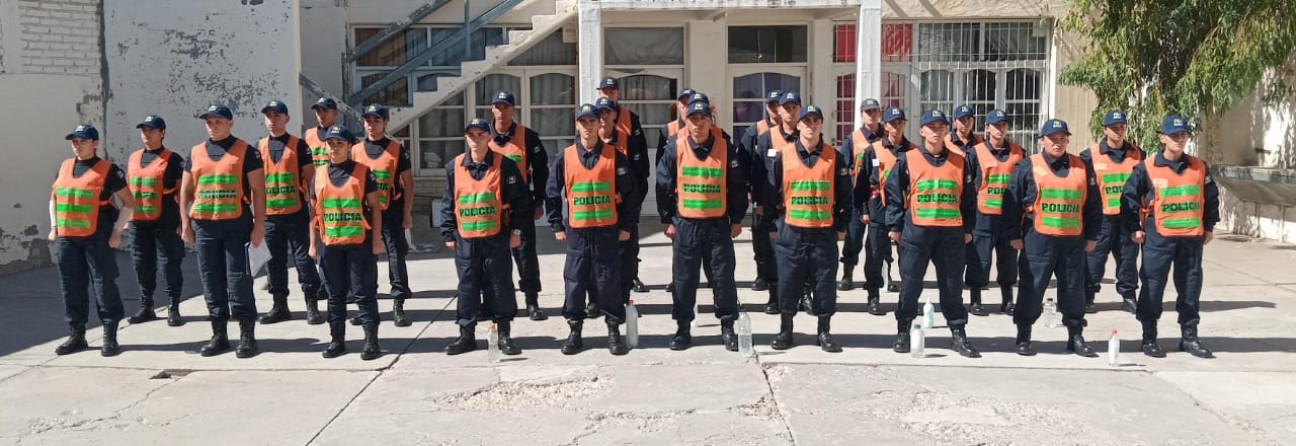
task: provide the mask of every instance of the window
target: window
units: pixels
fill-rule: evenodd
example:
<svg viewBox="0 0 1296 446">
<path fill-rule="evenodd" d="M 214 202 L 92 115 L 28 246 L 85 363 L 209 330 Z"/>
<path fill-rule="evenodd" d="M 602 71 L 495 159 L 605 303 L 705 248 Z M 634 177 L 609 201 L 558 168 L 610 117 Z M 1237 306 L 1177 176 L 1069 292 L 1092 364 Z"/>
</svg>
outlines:
<svg viewBox="0 0 1296 446">
<path fill-rule="evenodd" d="M 464 151 L 463 126 L 466 121 L 464 114 L 464 92 L 454 96 L 430 110 L 418 119 L 419 148 L 419 163 L 421 169 L 438 169 L 443 167 Z"/>
<path fill-rule="evenodd" d="M 413 91 L 434 91 L 436 87 L 436 77 L 442 76 L 455 69 L 466 60 L 484 60 L 486 47 L 507 43 L 507 28 L 491 27 L 477 30 L 470 37 L 469 50 L 451 49 L 431 59 L 404 79 L 398 79 L 376 94 L 363 100 L 365 104 L 380 103 L 397 107 L 410 105 L 410 96 Z M 356 78 L 361 81 L 352 90 L 357 92 L 372 84 L 429 48 L 434 43 L 442 41 L 457 32 L 459 28 L 419 26 L 411 28 L 385 41 L 375 49 L 360 56 L 354 66 Z M 355 28 L 353 33 L 356 44 L 380 33 L 383 28 Z"/>
<path fill-rule="evenodd" d="M 805 63 L 807 59 L 807 26 L 734 26 L 729 28 L 728 37 L 728 55 L 729 63 L 741 64 L 746 63 Z"/>
<path fill-rule="evenodd" d="M 571 75 L 559 73 L 546 73 L 529 77 L 530 86 L 528 103 L 530 111 L 529 119 L 525 121 L 531 128 L 538 132 L 546 148 L 552 157 L 556 150 L 561 150 L 574 142 L 575 129 L 574 118 L 577 94 L 576 77 Z"/>
<path fill-rule="evenodd" d="M 578 44 L 563 42 L 562 31 L 557 31 L 534 45 L 521 55 L 514 57 L 507 65 L 514 66 L 574 65 L 578 65 Z"/>
<path fill-rule="evenodd" d="M 773 72 L 763 72 L 744 75 L 734 78 L 733 83 L 732 121 L 733 125 L 731 134 L 736 141 L 741 138 L 748 127 L 764 118 L 765 114 L 765 96 L 767 92 L 774 90 L 800 90 L 801 77 L 788 74 Z"/>
<path fill-rule="evenodd" d="M 493 120 L 492 104 L 495 92 L 502 90 L 508 90 L 514 93 L 516 99 L 522 92 L 520 77 L 504 74 L 488 74 L 477 82 L 474 89 L 475 105 L 474 117 L 490 120 Z M 518 102 L 515 119 L 519 119 L 524 115 L 523 104 Z"/>
<path fill-rule="evenodd" d="M 650 146 L 655 146 L 668 124 L 674 118 L 674 108 L 679 87 L 677 78 L 653 74 L 638 74 L 620 78 L 621 92 L 621 105 L 628 107 L 639 116 L 644 135 Z"/>
<path fill-rule="evenodd" d="M 604 45 L 605 65 L 684 65 L 684 28 L 606 28 L 604 32 Z"/>
</svg>

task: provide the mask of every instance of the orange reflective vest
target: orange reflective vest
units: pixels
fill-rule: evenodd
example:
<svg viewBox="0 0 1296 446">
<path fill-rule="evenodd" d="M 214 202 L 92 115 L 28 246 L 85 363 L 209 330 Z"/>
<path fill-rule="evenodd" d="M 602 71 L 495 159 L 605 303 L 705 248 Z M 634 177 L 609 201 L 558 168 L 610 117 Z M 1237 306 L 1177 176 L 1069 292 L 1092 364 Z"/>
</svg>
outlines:
<svg viewBox="0 0 1296 446">
<path fill-rule="evenodd" d="M 1086 170 L 1082 160 L 1077 155 L 1065 154 L 1069 164 L 1067 177 L 1056 176 L 1041 154 L 1031 155 L 1033 179 L 1037 187 L 1036 201 L 1030 207 L 1030 211 L 1034 212 L 1034 229 L 1041 234 L 1055 236 L 1078 236 L 1082 234 L 1083 208 L 1087 192 Z"/>
<path fill-rule="evenodd" d="M 879 179 L 877 189 L 881 201 L 885 206 L 885 184 L 888 177 L 898 158 L 896 154 L 886 147 L 881 140 L 871 144 L 878 164 L 877 166 Z M 913 150 L 917 148 L 916 144 L 910 143 L 906 151 Z"/>
<path fill-rule="evenodd" d="M 55 215 L 56 232 L 59 237 L 85 237 L 93 235 L 96 231 L 101 207 L 110 205 L 109 201 L 100 198 L 112 164 L 102 159 L 78 177 L 74 175 L 75 158 L 65 160 L 61 165 L 58 175 L 53 185 L 56 209 Z"/>
<path fill-rule="evenodd" d="M 317 167 L 327 166 L 329 161 L 328 150 L 328 145 L 322 138 L 322 130 L 318 127 L 305 130 L 303 137 L 310 148 L 313 164 Z"/>
<path fill-rule="evenodd" d="M 1121 196 L 1126 182 L 1130 176 L 1133 168 L 1144 159 L 1143 152 L 1135 146 L 1135 150 L 1127 151 L 1122 162 L 1114 164 L 1108 156 L 1101 153 L 1100 143 L 1095 143 L 1089 148 L 1095 173 L 1099 183 L 1104 215 L 1120 215 L 1120 208 Z"/>
<path fill-rule="evenodd" d="M 727 207 L 727 187 L 728 147 L 723 138 L 717 136 L 706 159 L 698 159 L 691 149 L 687 132 L 679 132 L 676 138 L 676 162 L 677 166 L 676 193 L 678 198 L 677 213 L 680 217 L 697 219 L 716 218 L 726 215 Z"/>
<path fill-rule="evenodd" d="M 613 147 L 623 155 L 628 157 L 628 132 L 622 132 L 619 128 L 619 123 L 618 128 L 613 135 L 617 138 L 615 144 L 604 140 L 604 145 L 608 147 Z"/>
<path fill-rule="evenodd" d="M 668 123 L 667 132 L 667 136 L 673 136 L 677 134 L 681 130 L 685 127 L 681 120 L 677 119 Z"/>
<path fill-rule="evenodd" d="M 302 207 L 300 192 L 301 178 L 297 150 L 299 139 L 290 135 L 279 162 L 274 162 L 269 151 L 269 138 L 263 138 L 259 141 L 258 148 L 264 163 L 266 194 L 266 215 L 288 215 L 298 212 Z"/>
<path fill-rule="evenodd" d="M 135 201 L 135 206 L 130 217 L 131 221 L 156 221 L 161 215 L 162 204 L 166 196 L 176 193 L 176 188 L 164 189 L 164 177 L 169 165 L 169 160 L 172 154 L 171 150 L 163 148 L 158 154 L 156 158 L 147 165 L 142 165 L 142 155 L 148 149 L 141 149 L 132 153 L 129 159 L 127 168 L 128 188 Z"/>
<path fill-rule="evenodd" d="M 239 218 L 243 215 L 243 206 L 245 187 L 243 180 L 244 161 L 248 147 L 247 143 L 240 139 L 217 161 L 212 160 L 207 153 L 207 143 L 201 143 L 191 148 L 191 174 L 196 184 L 195 199 L 190 210 L 190 216 L 195 219 L 206 220 L 227 220 Z"/>
<path fill-rule="evenodd" d="M 766 133 L 770 130 L 770 126 L 767 119 L 763 119 L 756 123 L 757 133 L 757 137 Z"/>
<path fill-rule="evenodd" d="M 314 204 L 314 218 L 321 234 L 321 240 L 327 245 L 346 245 L 363 243 L 371 227 L 366 217 L 364 207 L 366 199 L 365 192 L 365 181 L 369 169 L 365 165 L 357 163 L 346 181 L 340 186 L 334 185 L 329 176 L 327 167 L 316 170 L 313 187 L 315 199 Z"/>
<path fill-rule="evenodd" d="M 381 152 L 377 158 L 370 158 L 365 149 L 366 142 L 357 143 L 352 148 L 352 159 L 368 167 L 373 173 L 377 182 L 379 194 L 380 210 L 387 210 L 391 202 L 402 198 L 395 191 L 396 174 L 401 148 L 400 143 L 394 140 L 389 140 L 387 147 Z"/>
<path fill-rule="evenodd" d="M 631 112 L 628 107 L 620 104 L 618 104 L 618 115 L 615 126 L 617 131 L 621 133 L 625 136 L 631 135 L 632 129 Z M 623 141 L 626 138 L 622 138 Z"/>
<path fill-rule="evenodd" d="M 910 213 L 910 222 L 918 226 L 945 227 L 955 227 L 962 226 L 962 219 L 960 201 L 964 186 L 964 157 L 956 153 L 949 153 L 945 162 L 940 166 L 936 166 L 929 162 L 920 151 L 910 151 L 906 157 L 909 174 L 908 206 Z"/>
<path fill-rule="evenodd" d="M 564 150 L 564 170 L 569 222 L 570 227 L 580 229 L 614 226 L 617 222 L 616 204 L 620 202 L 621 198 L 615 189 L 616 177 L 615 153 L 610 150 L 601 150 L 598 159 L 593 168 L 587 168 L 582 164 L 579 149 L 573 144 Z"/>
<path fill-rule="evenodd" d="M 872 143 L 868 143 L 868 138 L 864 135 L 862 129 L 856 129 L 851 136 L 852 146 L 852 155 L 854 160 L 852 164 L 851 177 L 855 179 L 862 168 L 863 159 L 865 153 Z"/>
<path fill-rule="evenodd" d="M 501 172 L 500 166 L 502 158 L 500 154 L 493 152 L 487 152 L 491 158 L 489 166 L 480 180 L 473 178 L 468 168 L 463 165 L 464 158 L 468 154 L 460 154 L 454 159 L 455 175 L 453 187 L 454 193 L 454 206 L 460 236 L 466 239 L 491 237 L 499 233 L 503 222 L 503 211 L 506 207 L 502 201 Z"/>
<path fill-rule="evenodd" d="M 832 211 L 834 206 L 836 173 L 834 169 L 837 153 L 835 148 L 826 144 L 821 144 L 819 159 L 811 166 L 807 166 L 796 151 L 794 144 L 789 144 L 782 152 L 784 207 L 785 211 L 784 222 L 792 226 L 806 228 L 827 228 L 833 226 Z"/>
<path fill-rule="evenodd" d="M 950 129 L 950 133 L 946 135 L 945 140 L 947 148 L 950 148 L 954 154 L 955 153 L 966 156 L 964 148 L 953 142 L 954 131 L 952 127 Z M 970 141 L 963 141 L 966 147 L 972 147 L 982 143 L 986 140 L 972 132 L 970 135 Z"/>
<path fill-rule="evenodd" d="M 979 212 L 984 215 L 1002 215 L 1003 197 L 1012 171 L 1024 156 L 1024 152 L 1018 144 L 1009 142 L 1009 154 L 1007 160 L 1001 162 L 989 149 L 989 141 L 975 146 L 982 181 L 978 189 L 977 202 Z"/>
<path fill-rule="evenodd" d="M 502 145 L 497 143 L 493 137 L 487 145 L 494 151 L 515 162 L 521 174 L 523 181 L 529 183 L 529 177 L 530 173 L 527 162 L 528 153 L 525 141 L 526 128 L 520 124 L 515 124 L 515 128 L 513 134 L 508 143 Z"/>
<path fill-rule="evenodd" d="M 1204 206 L 1204 187 L 1206 175 L 1206 165 L 1199 158 L 1184 154 L 1188 164 L 1181 175 L 1168 166 L 1157 166 L 1152 157 L 1143 162 L 1154 189 L 1154 197 L 1148 205 L 1148 210 L 1154 213 L 1156 232 L 1163 236 L 1203 236 L 1205 231 L 1203 224 Z"/>
</svg>

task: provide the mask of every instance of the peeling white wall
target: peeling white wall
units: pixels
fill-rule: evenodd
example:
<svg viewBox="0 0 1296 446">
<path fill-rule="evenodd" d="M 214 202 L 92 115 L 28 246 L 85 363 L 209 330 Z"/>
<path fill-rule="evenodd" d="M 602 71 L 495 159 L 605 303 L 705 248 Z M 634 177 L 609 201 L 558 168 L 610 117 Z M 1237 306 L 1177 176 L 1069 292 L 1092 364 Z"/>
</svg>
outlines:
<svg viewBox="0 0 1296 446">
<path fill-rule="evenodd" d="M 166 0 L 105 0 L 105 42 L 111 95 L 107 103 L 108 125 L 104 136 L 113 152 L 124 154 L 140 146 L 136 123 L 148 114 L 159 114 L 168 121 L 166 145 L 187 155 L 188 148 L 206 139 L 204 127 L 197 117 L 209 103 L 229 105 L 235 115 L 234 135 L 252 142 L 266 133 L 259 110 L 268 100 L 277 99 L 293 105 L 302 102 L 298 79 L 300 68 L 299 0 L 182 1 Z M 313 121 L 312 117 L 294 116 L 290 129 L 304 120 Z"/>
</svg>

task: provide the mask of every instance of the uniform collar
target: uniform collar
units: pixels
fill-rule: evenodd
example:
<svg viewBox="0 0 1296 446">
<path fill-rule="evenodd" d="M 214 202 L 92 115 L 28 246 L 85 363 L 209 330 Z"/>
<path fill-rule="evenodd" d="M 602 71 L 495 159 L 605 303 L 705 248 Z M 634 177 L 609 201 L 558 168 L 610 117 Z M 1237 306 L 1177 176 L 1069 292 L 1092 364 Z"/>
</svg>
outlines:
<svg viewBox="0 0 1296 446">
<path fill-rule="evenodd" d="M 485 159 L 481 162 L 477 162 L 473 161 L 470 151 L 465 150 L 463 160 L 460 164 L 464 167 L 474 167 L 481 166 L 488 167 L 492 165 L 494 160 L 493 151 L 487 150 Z"/>
<path fill-rule="evenodd" d="M 1107 138 L 1103 137 L 1100 141 L 1099 145 L 1100 153 L 1110 155 L 1119 153 L 1124 154 L 1133 148 L 1132 144 L 1128 141 L 1124 141 L 1119 149 L 1114 149 L 1109 146 Z"/>
<path fill-rule="evenodd" d="M 686 136 L 687 141 L 691 149 L 696 152 L 703 154 L 709 153 L 713 148 L 715 140 L 714 134 L 708 133 L 707 138 L 702 142 L 695 141 L 691 135 Z"/>
<path fill-rule="evenodd" d="M 897 154 L 908 150 L 912 144 L 908 141 L 906 136 L 902 135 L 902 137 L 899 145 L 894 145 L 889 137 L 883 136 L 881 140 L 883 146 Z"/>
<path fill-rule="evenodd" d="M 600 139 L 593 148 L 588 148 L 584 147 L 581 141 L 578 140 L 574 143 L 578 150 L 578 154 L 586 158 L 600 155 L 602 150 L 605 145 Z"/>
<path fill-rule="evenodd" d="M 1182 173 L 1187 166 L 1188 154 L 1183 154 L 1179 160 L 1170 160 L 1165 158 L 1162 152 L 1157 152 L 1154 163 L 1158 166 L 1169 167 L 1177 173 Z"/>
<path fill-rule="evenodd" d="M 1043 158 L 1054 171 L 1070 167 L 1069 158 L 1065 153 L 1062 157 L 1055 158 L 1046 152 L 1040 152 Z"/>
</svg>

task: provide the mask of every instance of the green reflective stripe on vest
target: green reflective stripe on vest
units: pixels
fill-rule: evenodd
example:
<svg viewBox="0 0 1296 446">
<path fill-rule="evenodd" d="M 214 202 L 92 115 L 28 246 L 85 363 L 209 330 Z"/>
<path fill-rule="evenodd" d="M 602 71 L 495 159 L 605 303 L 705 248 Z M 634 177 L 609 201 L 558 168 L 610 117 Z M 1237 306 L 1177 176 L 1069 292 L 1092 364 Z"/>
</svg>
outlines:
<svg viewBox="0 0 1296 446">
<path fill-rule="evenodd" d="M 1188 185 L 1174 186 L 1159 188 L 1157 194 L 1161 197 L 1167 197 L 1187 195 L 1196 195 L 1200 193 L 1200 186 L 1193 184 Z"/>
<path fill-rule="evenodd" d="M 380 169 L 372 169 L 371 171 L 374 175 L 377 180 L 388 180 L 392 178 L 393 174 L 388 171 Z"/>
<path fill-rule="evenodd" d="M 830 181 L 819 180 L 800 180 L 791 182 L 791 190 L 829 190 Z"/>
<path fill-rule="evenodd" d="M 327 226 L 324 228 L 325 236 L 332 237 L 350 237 L 363 235 L 365 230 L 363 226 Z"/>
<path fill-rule="evenodd" d="M 144 200 L 153 199 L 157 197 L 157 192 L 141 191 L 135 191 L 131 193 L 133 197 L 138 200 Z"/>
<path fill-rule="evenodd" d="M 68 187 L 58 187 L 56 191 L 56 196 L 64 197 L 83 198 L 92 198 L 94 194 L 93 190 Z"/>
<path fill-rule="evenodd" d="M 723 176 L 724 171 L 720 168 L 715 168 L 695 166 L 684 166 L 682 172 L 684 176 L 688 176 L 706 178 L 718 178 Z"/>
<path fill-rule="evenodd" d="M 478 221 L 460 221 L 459 226 L 461 231 L 470 231 L 489 230 L 493 229 L 497 226 L 495 220 L 480 220 Z"/>
<path fill-rule="evenodd" d="M 155 186 L 157 183 L 157 179 L 153 177 L 140 177 L 129 177 L 129 184 L 133 186 Z"/>
<path fill-rule="evenodd" d="M 494 192 L 483 192 L 475 194 L 471 193 L 460 195 L 458 199 L 458 204 L 463 204 L 484 203 L 494 201 L 495 197 Z"/>
<path fill-rule="evenodd" d="M 808 210 L 792 209 L 788 211 L 791 218 L 805 220 L 825 220 L 829 218 L 829 210 Z"/>
<path fill-rule="evenodd" d="M 359 209 L 361 206 L 361 200 L 354 198 L 326 198 L 321 201 L 323 208 L 328 209 Z"/>
<path fill-rule="evenodd" d="M 613 213 L 613 209 L 600 209 L 596 210 L 576 210 L 572 212 L 572 220 L 596 220 L 600 219 L 611 218 Z"/>
<path fill-rule="evenodd" d="M 607 191 L 611 189 L 611 185 L 609 182 L 601 181 L 597 181 L 593 182 L 577 182 L 572 184 L 572 192 L 588 192 Z"/>
<path fill-rule="evenodd" d="M 1003 203 L 1001 198 L 987 198 L 982 201 L 987 207 L 996 208 L 1002 208 Z"/>
<path fill-rule="evenodd" d="M 1120 205 L 1121 197 L 1117 196 L 1115 197 L 1108 197 L 1106 203 L 1106 207 L 1119 207 Z"/>
<path fill-rule="evenodd" d="M 279 173 L 270 173 L 266 174 L 266 183 L 296 183 L 296 175 L 291 172 L 281 172 Z"/>
<path fill-rule="evenodd" d="M 1131 175 L 1131 173 L 1107 173 L 1102 175 L 1101 180 L 1103 184 L 1116 183 L 1125 183 Z"/>
<path fill-rule="evenodd" d="M 958 209 L 940 208 L 916 208 L 915 212 L 918 218 L 959 218 L 961 214 Z"/>
<path fill-rule="evenodd" d="M 1040 192 L 1042 198 L 1053 199 L 1080 199 L 1083 194 L 1082 190 L 1063 189 L 1055 188 L 1043 188 Z"/>
<path fill-rule="evenodd" d="M 328 149 L 327 145 L 322 147 L 311 147 L 311 151 L 312 155 L 313 163 L 316 167 L 327 165 L 329 161 L 328 158 Z"/>
<path fill-rule="evenodd" d="M 144 214 L 152 214 L 158 212 L 158 207 L 153 205 L 137 205 L 136 212 Z"/>
<path fill-rule="evenodd" d="M 1183 217 L 1181 218 L 1168 218 L 1162 221 L 1162 226 L 1166 228 L 1196 228 L 1202 226 L 1201 218 L 1191 217 Z"/>
<path fill-rule="evenodd" d="M 298 204 L 298 201 L 296 197 L 288 197 L 286 198 L 273 198 L 267 200 L 267 207 L 277 209 L 290 207 Z"/>
<path fill-rule="evenodd" d="M 1041 224 L 1048 227 L 1065 228 L 1075 228 L 1080 226 L 1080 218 L 1067 218 L 1043 216 L 1041 222 Z"/>
<path fill-rule="evenodd" d="M 197 181 L 198 184 L 235 184 L 238 180 L 237 175 L 231 174 L 211 174 L 207 175 L 200 175 Z"/>
<path fill-rule="evenodd" d="M 683 199 L 683 207 L 687 209 L 714 209 L 722 207 L 722 200 L 718 199 Z"/>
<path fill-rule="evenodd" d="M 57 218 L 57 223 L 58 227 L 69 228 L 89 229 L 91 226 L 90 220 L 86 219 L 72 218 Z"/>
<path fill-rule="evenodd" d="M 89 204 L 61 203 L 56 203 L 56 210 L 59 212 L 86 213 L 92 212 L 94 207 L 93 205 Z"/>
<path fill-rule="evenodd" d="M 202 213 L 218 213 L 233 212 L 236 208 L 236 203 L 218 203 L 200 202 L 193 204 L 192 209 L 193 212 Z"/>
<path fill-rule="evenodd" d="M 985 182 L 991 184 L 1006 184 L 1009 180 L 1011 174 L 991 174 L 986 176 Z"/>
<path fill-rule="evenodd" d="M 956 189 L 958 185 L 957 181 L 946 179 L 926 179 L 920 180 L 916 183 L 916 189 Z"/>
<path fill-rule="evenodd" d="M 516 163 L 521 163 L 522 157 L 521 155 L 517 154 L 509 154 L 507 155 L 503 155 L 507 158 L 515 162 Z M 520 168 L 523 166 L 519 166 Z"/>
</svg>

